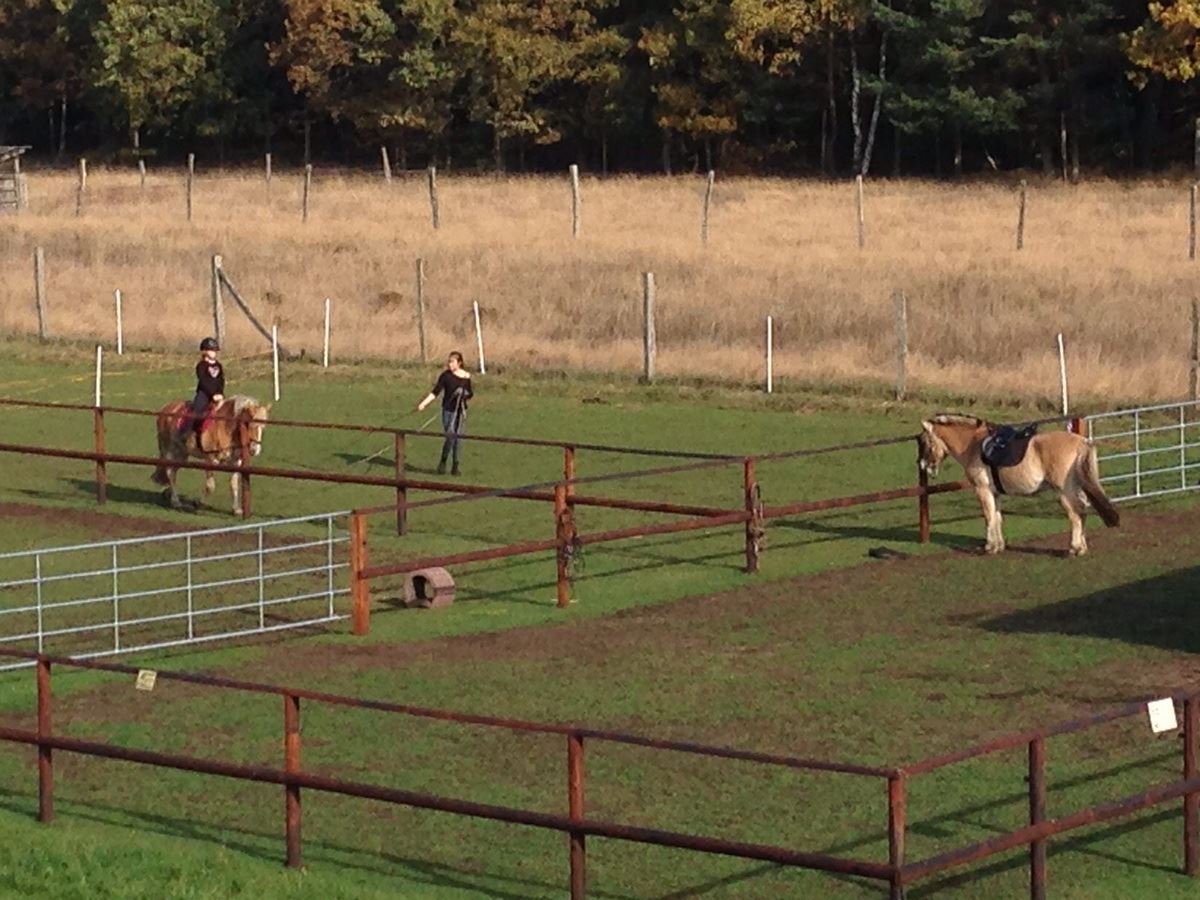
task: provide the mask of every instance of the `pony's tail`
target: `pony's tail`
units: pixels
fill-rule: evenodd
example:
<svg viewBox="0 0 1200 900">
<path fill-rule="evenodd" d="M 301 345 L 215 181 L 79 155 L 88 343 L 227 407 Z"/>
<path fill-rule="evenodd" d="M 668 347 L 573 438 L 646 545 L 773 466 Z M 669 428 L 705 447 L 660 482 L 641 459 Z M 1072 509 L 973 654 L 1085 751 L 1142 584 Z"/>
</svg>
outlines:
<svg viewBox="0 0 1200 900">
<path fill-rule="evenodd" d="M 1099 481 L 1097 455 L 1094 445 L 1086 444 L 1077 464 L 1077 473 L 1079 478 L 1081 489 L 1106 526 L 1115 527 L 1120 525 L 1120 514 L 1116 507 L 1107 497 Z"/>
</svg>

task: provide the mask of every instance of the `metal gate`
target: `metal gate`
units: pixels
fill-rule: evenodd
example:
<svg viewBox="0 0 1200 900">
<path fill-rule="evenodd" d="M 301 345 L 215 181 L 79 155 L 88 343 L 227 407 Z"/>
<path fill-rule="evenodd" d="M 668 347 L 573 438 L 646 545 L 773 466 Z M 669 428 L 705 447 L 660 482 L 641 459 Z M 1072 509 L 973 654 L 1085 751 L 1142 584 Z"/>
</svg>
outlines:
<svg viewBox="0 0 1200 900">
<path fill-rule="evenodd" d="M 1097 414 L 1086 417 L 1086 434 L 1097 446 L 1102 482 L 1111 499 L 1118 501 L 1190 491 L 1200 488 L 1200 401 L 1181 402 Z"/>
<path fill-rule="evenodd" d="M 349 617 L 337 610 L 336 598 L 349 594 L 348 511 L 261 523 L 0 554 L 0 646 L 86 658 L 186 645 L 324 624 Z M 0 665 L 1 670 L 28 664 Z"/>
</svg>

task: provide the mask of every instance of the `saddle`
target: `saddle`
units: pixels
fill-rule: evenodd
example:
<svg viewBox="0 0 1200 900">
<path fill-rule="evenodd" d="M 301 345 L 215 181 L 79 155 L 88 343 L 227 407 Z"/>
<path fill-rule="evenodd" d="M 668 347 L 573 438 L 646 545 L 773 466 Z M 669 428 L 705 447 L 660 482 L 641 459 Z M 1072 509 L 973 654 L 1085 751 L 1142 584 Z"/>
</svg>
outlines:
<svg viewBox="0 0 1200 900">
<path fill-rule="evenodd" d="M 1022 462 L 1027 452 L 1029 443 L 1037 432 L 1037 425 L 1030 425 L 1020 428 L 1004 425 L 991 427 L 982 444 L 981 455 L 984 463 L 989 467 L 996 492 L 1003 494 L 1004 490 L 999 475 L 999 469 L 1017 466 Z"/>
<path fill-rule="evenodd" d="M 186 414 L 190 412 L 190 405 L 184 400 L 185 408 L 184 413 L 178 417 L 175 423 L 175 430 L 178 432 L 184 430 L 187 425 L 191 425 L 190 431 L 201 434 L 208 430 L 213 423 L 213 417 L 216 407 L 211 403 L 201 419 L 192 419 Z"/>
</svg>

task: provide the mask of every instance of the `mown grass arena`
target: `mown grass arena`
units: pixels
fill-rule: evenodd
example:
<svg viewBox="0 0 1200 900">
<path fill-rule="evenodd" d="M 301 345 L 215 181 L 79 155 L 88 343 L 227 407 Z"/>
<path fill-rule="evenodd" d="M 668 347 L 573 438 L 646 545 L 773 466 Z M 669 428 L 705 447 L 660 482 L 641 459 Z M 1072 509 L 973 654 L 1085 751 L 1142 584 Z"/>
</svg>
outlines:
<svg viewBox="0 0 1200 900">
<path fill-rule="evenodd" d="M 5 452 L 3 582 L 26 580 L 33 552 L 86 545 L 70 562 L 42 555 L 43 577 L 84 572 L 89 580 L 44 581 L 43 651 L 80 655 L 150 645 L 95 662 L 131 671 L 52 665 L 43 722 L 53 775 L 48 799 L 35 748 L 7 742 L 0 756 L 6 890 L 84 896 L 120 869 L 122 897 L 257 892 L 269 896 L 562 896 L 585 879 L 588 896 L 1023 896 L 1040 870 L 1053 896 L 1183 896 L 1192 890 L 1182 807 L 1196 773 L 1178 733 L 1151 735 L 1141 698 L 1178 693 L 1182 726 L 1195 738 L 1193 571 L 1196 410 L 1186 403 L 1099 419 L 1100 403 L 1078 411 L 1102 449 L 1102 471 L 1125 520 L 1119 530 L 1090 529 L 1090 555 L 1067 560 L 1065 520 L 1052 500 L 1005 500 L 1007 553 L 979 556 L 982 521 L 969 491 L 929 495 L 929 542 L 924 544 L 914 434 L 933 403 L 962 405 L 964 397 L 881 403 L 867 393 L 822 403 L 801 386 L 766 398 L 733 386 L 579 375 L 539 393 L 547 376 L 508 368 L 483 376 L 471 430 L 534 442 L 467 442 L 462 480 L 435 475 L 438 438 L 406 434 L 400 480 L 394 430 L 411 427 L 400 412 L 428 388 L 424 369 L 290 362 L 272 420 L 374 425 L 381 432 L 268 425 L 254 469 L 346 476 L 337 483 L 251 474 L 251 517 L 235 519 L 223 492 L 184 513 L 167 509 L 146 465 L 111 462 L 97 472 L 90 355 L 76 346 L 10 343 L 0 395 L 81 409 L 5 405 L 3 445 L 70 450 L 70 459 Z M 177 394 L 182 357 L 140 349 L 106 363 L 104 406 L 152 410 Z M 38 736 L 37 667 L 5 672 L 1 737 Z M 456 602 L 440 610 L 407 608 L 403 569 L 450 559 Z M 369 581 L 370 631 L 353 635 L 352 529 L 345 513 L 368 510 L 364 567 L 386 569 Z M 152 457 L 153 419 L 104 412 L 104 454 Z M 239 362 L 239 390 L 268 397 L 271 369 L 259 359 Z M 1045 418 L 1045 409 L 982 403 L 971 408 L 1003 422 Z M 564 505 L 575 536 L 610 533 L 622 539 L 588 544 L 562 534 Z M 37 632 L 36 610 L 9 617 L 16 634 Z M 204 473 L 182 470 L 181 491 L 196 500 Z M 283 686 L 276 692 L 216 687 L 212 679 Z M 135 669 L 162 671 L 153 691 L 135 689 Z M 638 456 L 595 448 L 617 446 L 703 457 Z M 360 708 L 335 698 L 365 698 L 410 714 Z M 169 764 L 207 760 L 208 774 Z M 54 611 L 55 601 L 105 599 Z M 36 652 L 36 637 L 3 647 Z"/>
</svg>

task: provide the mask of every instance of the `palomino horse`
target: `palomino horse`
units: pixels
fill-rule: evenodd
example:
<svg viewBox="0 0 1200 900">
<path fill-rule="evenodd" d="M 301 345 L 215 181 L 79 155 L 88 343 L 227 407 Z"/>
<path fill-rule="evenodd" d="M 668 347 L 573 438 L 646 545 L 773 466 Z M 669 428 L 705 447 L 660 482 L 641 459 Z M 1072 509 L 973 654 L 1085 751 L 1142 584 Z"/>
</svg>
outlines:
<svg viewBox="0 0 1200 900">
<path fill-rule="evenodd" d="M 160 459 L 179 460 L 195 457 L 209 462 L 242 464 L 242 429 L 245 429 L 251 457 L 261 453 L 263 432 L 270 410 L 270 404 L 262 405 L 251 397 L 233 396 L 225 399 L 211 414 L 213 418 L 203 431 L 190 429 L 181 439 L 178 429 L 191 407 L 185 401 L 175 401 L 162 408 L 156 418 L 159 455 Z M 176 487 L 177 466 L 160 465 L 152 475 L 154 483 L 167 487 L 171 506 L 179 510 L 182 506 Z M 231 477 L 232 510 L 240 517 L 240 473 L 233 473 Z M 214 488 L 214 474 L 206 471 L 204 497 L 210 495 Z"/>
<path fill-rule="evenodd" d="M 1001 515 L 997 502 L 997 494 L 1031 495 L 1047 488 L 1057 491 L 1071 526 L 1070 556 L 1078 556 L 1088 552 L 1083 523 L 1089 502 L 1108 527 L 1119 526 L 1119 513 L 1101 488 L 1095 449 L 1084 437 L 1070 432 L 1050 431 L 1036 434 L 1030 440 L 1024 457 L 1018 464 L 997 469 L 1000 484 L 995 483 L 993 471 L 983 459 L 983 442 L 991 430 L 987 421 L 971 416 L 941 414 L 922 422 L 918 458 L 920 469 L 935 477 L 940 464 L 946 456 L 952 456 L 961 464 L 978 497 L 987 526 L 985 551 L 995 554 L 1005 549 Z"/>
</svg>

